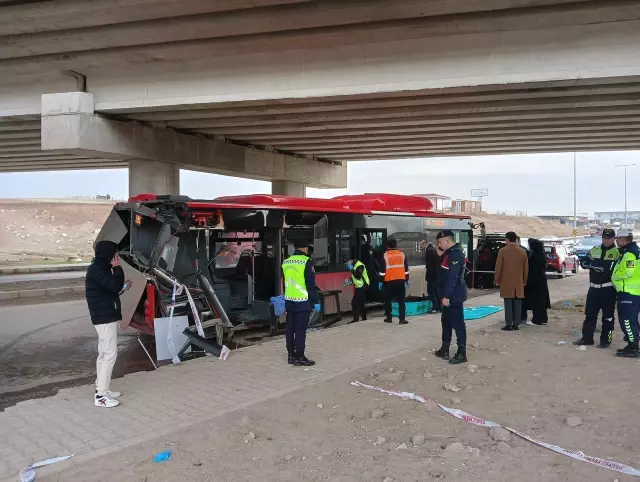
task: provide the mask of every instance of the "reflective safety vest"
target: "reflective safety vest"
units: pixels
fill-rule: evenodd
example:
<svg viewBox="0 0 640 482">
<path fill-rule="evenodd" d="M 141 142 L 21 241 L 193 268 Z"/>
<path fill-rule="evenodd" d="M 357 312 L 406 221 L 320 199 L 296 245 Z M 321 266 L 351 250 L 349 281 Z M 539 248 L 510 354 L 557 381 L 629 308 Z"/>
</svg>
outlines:
<svg viewBox="0 0 640 482">
<path fill-rule="evenodd" d="M 404 280 L 406 279 L 405 264 L 405 255 L 400 251 L 396 249 L 386 250 L 384 254 L 385 270 L 384 277 L 384 281 Z"/>
<path fill-rule="evenodd" d="M 631 294 L 629 295 L 640 296 L 640 254 L 634 242 L 632 248 L 625 250 L 624 254 L 619 258 L 613 270 L 612 281 L 617 292 Z"/>
<path fill-rule="evenodd" d="M 355 264 L 353 269 L 354 271 L 361 266 L 363 267 L 362 279 L 358 279 L 352 274 L 352 280 L 355 288 L 360 288 L 364 286 L 364 284 L 369 285 L 370 283 L 367 270 L 365 266 L 362 262 L 358 261 Z"/>
<path fill-rule="evenodd" d="M 285 289 L 284 297 L 286 301 L 301 302 L 308 301 L 309 297 L 306 287 L 306 283 L 304 274 L 306 265 L 310 257 L 303 255 L 292 255 L 283 262 L 282 267 L 284 279 Z"/>
</svg>

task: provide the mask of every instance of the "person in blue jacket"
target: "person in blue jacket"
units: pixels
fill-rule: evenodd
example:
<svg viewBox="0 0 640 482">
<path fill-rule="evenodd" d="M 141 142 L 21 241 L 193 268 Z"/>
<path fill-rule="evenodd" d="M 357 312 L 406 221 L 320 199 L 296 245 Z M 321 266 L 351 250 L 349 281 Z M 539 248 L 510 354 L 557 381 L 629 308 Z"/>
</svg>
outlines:
<svg viewBox="0 0 640 482">
<path fill-rule="evenodd" d="M 443 230 L 438 233 L 436 237 L 438 245 L 443 252 L 438 279 L 438 292 L 441 297 L 442 314 L 441 318 L 442 328 L 442 347 L 434 353 L 437 357 L 448 360 L 450 364 L 459 364 L 467 362 L 466 346 L 467 340 L 466 326 L 464 320 L 463 304 L 467 299 L 467 287 L 464 280 L 466 261 L 465 255 L 460 245 L 456 243 L 454 233 L 449 230 Z M 457 351 L 454 357 L 449 361 L 449 350 L 454 329 L 456 334 L 457 344 Z"/>
</svg>

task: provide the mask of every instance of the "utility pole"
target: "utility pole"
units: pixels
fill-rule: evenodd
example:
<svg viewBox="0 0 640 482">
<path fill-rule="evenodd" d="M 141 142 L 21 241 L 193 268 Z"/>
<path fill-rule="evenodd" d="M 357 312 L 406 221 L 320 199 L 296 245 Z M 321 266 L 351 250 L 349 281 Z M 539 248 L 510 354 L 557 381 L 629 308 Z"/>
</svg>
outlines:
<svg viewBox="0 0 640 482">
<path fill-rule="evenodd" d="M 575 246 L 577 242 L 577 181 L 577 155 L 575 151 L 573 154 L 573 181 L 574 186 L 573 193 L 573 241 Z"/>
<path fill-rule="evenodd" d="M 636 166 L 636 164 L 623 164 L 621 165 L 616 165 L 615 168 L 622 167 L 624 168 L 624 227 L 626 230 L 628 221 L 627 218 L 627 168 L 629 167 Z"/>
</svg>

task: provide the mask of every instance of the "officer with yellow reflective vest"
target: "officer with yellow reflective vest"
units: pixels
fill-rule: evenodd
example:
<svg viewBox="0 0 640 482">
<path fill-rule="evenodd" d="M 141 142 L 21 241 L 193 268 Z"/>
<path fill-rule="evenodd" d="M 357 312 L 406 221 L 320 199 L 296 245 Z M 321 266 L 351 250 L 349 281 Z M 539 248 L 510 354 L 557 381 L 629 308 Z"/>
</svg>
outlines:
<svg viewBox="0 0 640 482">
<path fill-rule="evenodd" d="M 589 270 L 590 287 L 587 294 L 585 310 L 585 318 L 582 329 L 582 337 L 573 343 L 576 345 L 594 345 L 594 336 L 599 312 L 602 311 L 602 329 L 598 348 L 606 348 L 611 344 L 614 327 L 614 317 L 617 295 L 611 277 L 613 268 L 620 255 L 615 245 L 616 232 L 612 229 L 604 229 L 602 235 L 602 245 L 594 246 L 588 253 L 584 267 Z"/>
<path fill-rule="evenodd" d="M 410 285 L 408 264 L 406 259 L 404 253 L 397 249 L 397 241 L 392 238 L 387 241 L 387 249 L 384 254 L 382 263 L 379 274 L 384 281 L 379 283 L 379 289 L 384 290 L 385 306 L 385 323 L 392 323 L 392 302 L 396 301 L 398 304 L 399 324 L 408 324 L 405 318 L 406 314 L 406 307 L 405 302 L 406 290 Z"/>
<path fill-rule="evenodd" d="M 284 283 L 284 289 L 285 307 L 287 315 L 286 328 L 286 342 L 288 354 L 288 363 L 297 366 L 311 366 L 316 363 L 305 356 L 306 333 L 312 309 L 318 313 L 321 309 L 318 295 L 315 285 L 315 272 L 313 266 L 313 261 L 308 254 L 308 243 L 302 240 L 296 240 L 294 244 L 295 250 L 293 254 L 283 262 L 282 267 Z"/>
<path fill-rule="evenodd" d="M 354 294 L 351 302 L 353 314 L 353 320 L 349 323 L 354 323 L 362 319 L 363 321 L 367 319 L 365 305 L 367 288 L 369 288 L 370 282 L 367 270 L 365 264 L 360 261 L 356 261 L 354 265 L 351 260 L 346 264 L 351 273 L 353 286 L 354 286 Z"/>
<path fill-rule="evenodd" d="M 620 256 L 614 267 L 611 279 L 618 294 L 618 313 L 619 321 L 627 342 L 627 346 L 616 353 L 618 357 L 640 358 L 639 333 L 638 317 L 640 310 L 640 250 L 637 244 L 633 240 L 633 232 L 629 230 L 619 230 L 616 240 L 620 252 Z"/>
</svg>

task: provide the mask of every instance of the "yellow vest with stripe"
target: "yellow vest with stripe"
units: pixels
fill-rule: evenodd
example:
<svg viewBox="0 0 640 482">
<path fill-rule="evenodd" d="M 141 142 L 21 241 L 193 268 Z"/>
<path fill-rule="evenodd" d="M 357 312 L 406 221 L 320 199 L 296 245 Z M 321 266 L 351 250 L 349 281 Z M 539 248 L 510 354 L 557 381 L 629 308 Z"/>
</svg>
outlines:
<svg viewBox="0 0 640 482">
<path fill-rule="evenodd" d="M 625 293 L 636 296 L 640 296 L 640 261 L 635 253 L 627 251 L 618 260 L 613 270 L 612 277 L 612 281 L 617 292 L 621 293 Z"/>
<path fill-rule="evenodd" d="M 359 261 L 357 261 L 354 266 L 353 270 L 355 271 L 358 267 L 362 266 L 363 268 L 362 279 L 358 279 L 352 274 L 352 280 L 355 287 L 355 288 L 359 288 L 363 287 L 365 283 L 368 285 L 370 284 L 367 270 L 363 263 Z"/>
<path fill-rule="evenodd" d="M 306 283 L 304 274 L 306 265 L 310 258 L 305 255 L 292 255 L 284 261 L 282 265 L 285 287 L 284 299 L 288 301 L 299 302 L 308 301 L 309 297 L 306 287 Z"/>
</svg>

